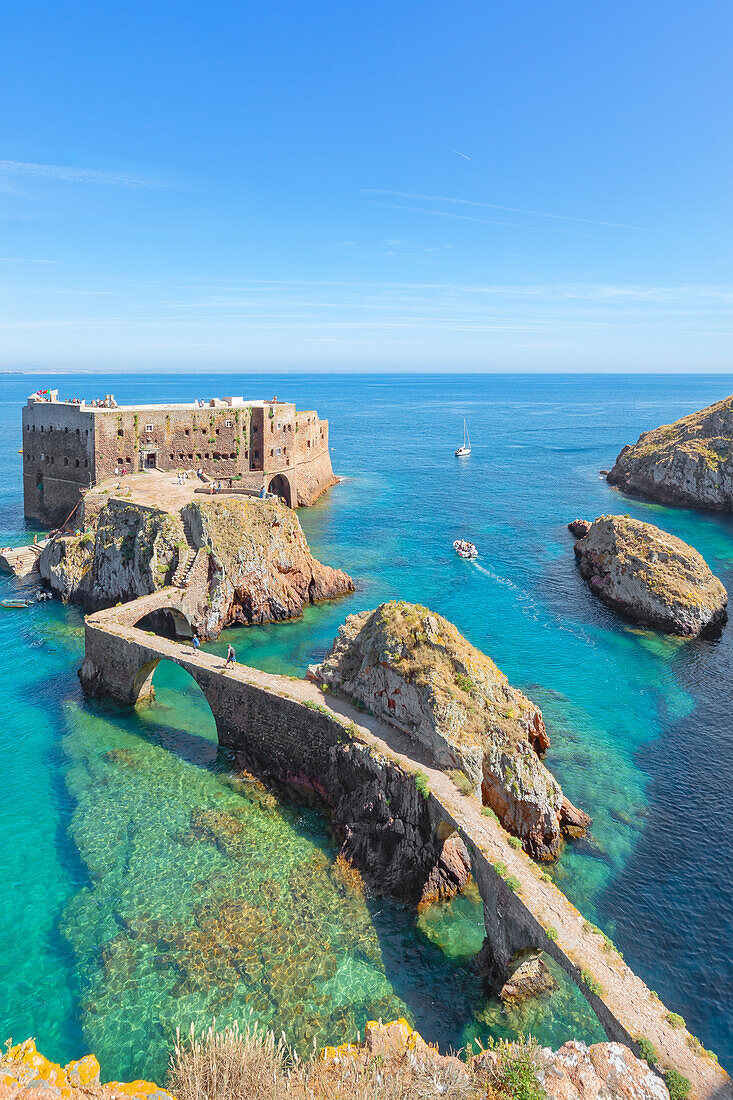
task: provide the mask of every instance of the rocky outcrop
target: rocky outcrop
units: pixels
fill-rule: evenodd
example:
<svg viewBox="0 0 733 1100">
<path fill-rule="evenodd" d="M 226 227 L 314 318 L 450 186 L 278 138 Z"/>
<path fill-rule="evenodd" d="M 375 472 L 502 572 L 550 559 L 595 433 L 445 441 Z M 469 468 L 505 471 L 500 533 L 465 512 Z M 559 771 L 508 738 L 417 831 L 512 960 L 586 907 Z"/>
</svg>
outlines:
<svg viewBox="0 0 733 1100">
<path fill-rule="evenodd" d="M 406 1073 L 414 1080 L 414 1095 L 449 1095 L 474 1100 L 484 1097 L 539 1096 L 543 1094 L 551 1100 L 670 1100 L 667 1087 L 645 1062 L 635 1057 L 629 1048 L 617 1043 L 598 1043 L 589 1047 L 578 1041 L 567 1042 L 556 1052 L 534 1045 L 531 1040 L 518 1043 L 502 1043 L 497 1048 L 483 1051 L 465 1062 L 451 1055 L 442 1055 L 422 1038 L 403 1018 L 387 1024 L 367 1022 L 364 1043 L 325 1048 L 321 1056 L 334 1075 L 352 1065 L 361 1070 L 375 1062 L 393 1079 L 404 1081 Z M 533 1090 L 529 1083 L 533 1073 L 537 1083 Z M 409 1087 L 400 1095 L 413 1095 Z M 428 1080 L 434 1088 L 425 1087 Z"/>
<path fill-rule="evenodd" d="M 642 434 L 636 444 L 624 446 L 608 476 L 608 482 L 627 492 L 641 495 L 659 502 L 726 511 L 733 511 L 733 395 L 707 408 L 672 423 Z"/>
<path fill-rule="evenodd" d="M 588 533 L 574 545 L 580 571 L 594 593 L 605 602 L 640 622 L 680 636 L 695 636 L 721 623 L 726 617 L 727 593 L 719 579 L 715 577 L 699 553 L 681 540 L 649 524 L 625 516 L 601 516 L 590 527 Z"/>
<path fill-rule="evenodd" d="M 210 604 L 203 613 L 201 628 L 206 637 L 216 636 L 224 626 L 248 625 L 294 618 L 301 614 L 306 604 L 341 596 L 354 590 L 353 580 L 344 572 L 321 564 L 312 556 L 295 512 L 279 502 L 217 498 L 188 505 L 181 512 L 189 527 L 195 544 L 209 552 L 210 574 L 209 592 Z"/>
<path fill-rule="evenodd" d="M 530 951 L 518 959 L 509 976 L 501 988 L 499 995 L 502 1001 L 509 1004 L 516 1004 L 557 988 L 557 983 L 545 961 L 541 952 Z"/>
<path fill-rule="evenodd" d="M 33 1038 L 24 1042 L 8 1048 L 0 1055 L 0 1100 L 14 1100 L 25 1095 L 30 1100 L 174 1100 L 170 1093 L 153 1083 L 141 1080 L 128 1083 L 112 1082 L 101 1086 L 99 1061 L 92 1053 L 63 1067 L 48 1060 L 37 1050 Z"/>
<path fill-rule="evenodd" d="M 79 602 L 88 612 L 127 602 L 170 585 L 199 551 L 209 559 L 201 581 L 205 590 L 198 594 L 195 626 L 203 637 L 216 637 L 224 626 L 267 622 L 298 617 L 307 603 L 340 596 L 354 590 L 348 574 L 321 564 L 311 554 L 295 512 L 279 502 L 239 497 L 212 497 L 189 503 L 177 513 L 115 498 L 87 514 L 83 533 L 53 538 L 38 559 L 41 576 L 62 599 Z"/>
<path fill-rule="evenodd" d="M 451 623 L 423 607 L 403 602 L 388 602 L 373 610 L 349 616 L 338 632 L 331 654 L 319 665 L 309 669 L 310 676 L 334 692 L 347 696 L 423 744 L 439 767 L 462 770 L 509 831 L 520 837 L 527 852 L 539 858 L 554 858 L 559 853 L 561 834 L 569 822 L 576 831 L 580 820 L 590 825 L 590 819 L 565 799 L 559 785 L 539 757 L 550 745 L 540 709 L 510 684 L 491 659 L 470 644 Z"/>
<path fill-rule="evenodd" d="M 591 526 L 590 522 L 582 519 L 576 519 L 567 524 L 567 527 L 570 532 L 576 539 L 584 537 L 589 531 Z"/>
<path fill-rule="evenodd" d="M 375 892 L 389 895 L 414 905 L 423 906 L 452 898 L 464 888 L 471 874 L 470 856 L 458 834 L 441 840 L 433 804 L 419 792 L 412 777 L 395 763 L 360 742 L 345 741 L 331 746 L 316 778 L 311 770 L 299 771 L 264 766 L 261 758 L 238 753 L 239 763 L 247 770 L 263 771 L 292 788 L 311 792 L 330 809 L 336 831 L 342 842 L 340 857 L 344 864 L 357 870 L 367 886 Z"/>
</svg>

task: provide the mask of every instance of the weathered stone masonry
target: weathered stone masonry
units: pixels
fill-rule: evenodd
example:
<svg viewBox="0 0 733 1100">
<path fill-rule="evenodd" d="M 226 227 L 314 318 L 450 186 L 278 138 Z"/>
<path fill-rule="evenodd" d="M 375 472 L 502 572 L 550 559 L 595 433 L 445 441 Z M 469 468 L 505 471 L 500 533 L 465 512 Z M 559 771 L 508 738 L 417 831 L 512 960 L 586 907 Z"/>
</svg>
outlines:
<svg viewBox="0 0 733 1100">
<path fill-rule="evenodd" d="M 311 504 L 335 481 L 330 463 L 328 425 L 312 411 L 297 411 L 293 403 L 270 401 L 246 401 L 241 398 L 212 399 L 208 404 L 98 407 L 58 400 L 54 390 L 49 400 L 32 395 L 23 411 L 23 466 L 25 516 L 51 525 L 63 522 L 79 500 L 82 490 L 113 475 L 115 468 L 172 470 L 201 468 L 207 476 L 256 492 L 264 487 L 294 507 Z"/>
</svg>

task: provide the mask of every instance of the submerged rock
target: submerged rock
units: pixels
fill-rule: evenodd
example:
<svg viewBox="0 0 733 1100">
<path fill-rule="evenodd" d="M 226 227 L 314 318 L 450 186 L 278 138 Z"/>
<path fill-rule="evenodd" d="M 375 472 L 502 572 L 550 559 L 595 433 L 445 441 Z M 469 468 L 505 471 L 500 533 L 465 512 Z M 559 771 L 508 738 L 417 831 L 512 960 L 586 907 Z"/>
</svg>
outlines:
<svg viewBox="0 0 733 1100">
<path fill-rule="evenodd" d="M 56 594 L 91 611 L 127 602 L 167 586 L 198 561 L 195 624 L 202 637 L 216 637 L 224 626 L 297 618 L 306 604 L 353 592 L 353 582 L 345 572 L 325 566 L 312 556 L 295 512 L 280 502 L 240 497 L 203 497 L 178 510 L 168 511 L 114 498 L 86 511 L 83 534 L 54 537 L 39 557 L 39 572 Z"/>
<path fill-rule="evenodd" d="M 660 502 L 727 511 L 733 510 L 733 395 L 721 401 L 672 423 L 642 434 L 636 444 L 624 446 L 608 476 L 608 482 L 626 491 L 638 494 Z"/>
<path fill-rule="evenodd" d="M 650 524 L 623 516 L 601 516 L 590 527 L 588 533 L 574 545 L 580 571 L 594 593 L 605 602 L 640 622 L 682 636 L 695 636 L 726 620 L 727 593 L 722 583 L 711 571 L 699 553 L 681 540 Z"/>
<path fill-rule="evenodd" d="M 553 858 L 559 853 L 561 834 L 590 824 L 590 818 L 564 798 L 560 786 L 538 756 L 548 748 L 549 740 L 540 709 L 511 684 L 490 658 L 470 644 L 450 622 L 418 605 L 394 601 L 346 618 L 329 656 L 309 674 L 330 689 L 351 698 L 424 744 L 440 767 L 462 770 L 482 792 L 483 801 L 494 809 L 505 828 L 522 839 L 526 852 L 541 858 Z"/>
</svg>

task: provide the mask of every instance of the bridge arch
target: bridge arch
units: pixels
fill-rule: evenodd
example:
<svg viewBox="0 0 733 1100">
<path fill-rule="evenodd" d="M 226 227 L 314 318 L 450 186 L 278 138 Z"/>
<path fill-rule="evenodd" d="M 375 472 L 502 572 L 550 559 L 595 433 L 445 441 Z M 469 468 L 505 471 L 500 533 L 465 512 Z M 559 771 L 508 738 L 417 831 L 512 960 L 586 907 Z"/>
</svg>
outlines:
<svg viewBox="0 0 733 1100">
<path fill-rule="evenodd" d="M 151 631 L 160 636 L 171 640 L 190 639 L 193 635 L 193 626 L 181 609 L 173 606 L 154 608 L 140 617 L 136 622 L 131 624 L 141 630 Z"/>
<path fill-rule="evenodd" d="M 270 480 L 267 491 L 277 496 L 288 506 L 292 506 L 292 491 L 290 482 L 287 476 L 282 473 L 278 473 Z"/>
</svg>

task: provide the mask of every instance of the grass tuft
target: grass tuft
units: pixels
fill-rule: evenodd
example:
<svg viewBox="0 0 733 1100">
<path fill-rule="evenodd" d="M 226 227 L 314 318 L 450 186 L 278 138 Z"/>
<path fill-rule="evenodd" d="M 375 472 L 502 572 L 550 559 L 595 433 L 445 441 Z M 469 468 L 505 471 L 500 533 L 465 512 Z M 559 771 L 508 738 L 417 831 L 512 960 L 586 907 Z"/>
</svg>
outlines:
<svg viewBox="0 0 733 1100">
<path fill-rule="evenodd" d="M 677 1071 L 673 1069 L 668 1069 L 663 1076 L 670 1095 L 670 1100 L 686 1100 L 691 1088 L 691 1082 L 685 1077 Z"/>
</svg>

